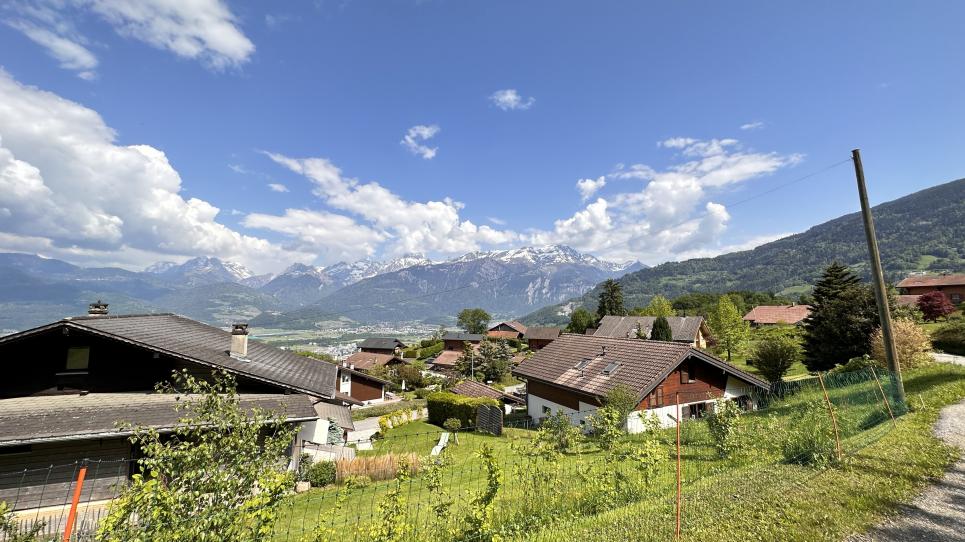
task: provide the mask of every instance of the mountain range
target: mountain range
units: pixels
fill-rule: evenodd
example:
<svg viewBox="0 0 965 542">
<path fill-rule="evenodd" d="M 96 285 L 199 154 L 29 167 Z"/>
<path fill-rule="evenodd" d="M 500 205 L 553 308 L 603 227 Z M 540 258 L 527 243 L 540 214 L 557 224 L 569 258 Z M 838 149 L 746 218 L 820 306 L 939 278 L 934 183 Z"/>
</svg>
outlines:
<svg viewBox="0 0 965 542">
<path fill-rule="evenodd" d="M 658 294 L 671 298 L 690 292 L 723 292 L 739 290 L 767 291 L 792 296 L 808 292 L 826 266 L 834 261 L 847 265 L 866 280 L 870 279 L 869 258 L 861 213 L 852 213 L 815 226 L 804 232 L 761 245 L 752 250 L 724 254 L 716 257 L 666 263 L 625 275 L 620 279 L 626 307 L 645 306 L 653 296 Z M 883 268 L 888 281 L 894 282 L 911 273 L 926 271 L 936 273 L 965 271 L 965 178 L 917 192 L 873 207 L 873 213 Z M 558 324 L 567 321 L 570 311 L 580 306 L 595 310 L 600 286 L 560 304 L 546 307 L 521 318 L 524 323 Z"/>
<path fill-rule="evenodd" d="M 434 262 L 420 255 L 407 255 L 387 261 L 365 260 L 322 267 L 294 264 L 278 275 L 257 275 L 242 265 L 212 257 L 198 257 L 182 263 L 158 262 L 139 272 L 115 268 L 84 268 L 59 260 L 18 253 L 0 253 L 0 330 L 22 329 L 72 315 L 83 314 L 89 302 L 99 299 L 109 302 L 114 313 L 171 311 L 220 326 L 239 320 L 262 321 L 290 328 L 305 323 L 304 310 L 326 318 L 333 307 L 351 318 L 366 321 L 392 321 L 398 315 L 413 315 L 415 320 L 438 316 L 438 311 L 401 310 L 388 315 L 378 310 L 358 312 L 358 306 L 384 294 L 376 283 L 371 286 L 352 287 L 381 276 L 423 277 L 422 284 L 460 280 L 467 286 L 487 278 L 475 275 L 495 266 L 511 267 L 534 285 L 528 303 L 519 304 L 517 290 L 490 297 L 485 305 L 498 313 L 523 312 L 582 293 L 604 278 L 639 269 L 642 263 L 614 264 L 560 246 L 471 253 L 446 262 Z M 338 294 L 334 302 L 322 303 L 326 298 Z"/>
</svg>

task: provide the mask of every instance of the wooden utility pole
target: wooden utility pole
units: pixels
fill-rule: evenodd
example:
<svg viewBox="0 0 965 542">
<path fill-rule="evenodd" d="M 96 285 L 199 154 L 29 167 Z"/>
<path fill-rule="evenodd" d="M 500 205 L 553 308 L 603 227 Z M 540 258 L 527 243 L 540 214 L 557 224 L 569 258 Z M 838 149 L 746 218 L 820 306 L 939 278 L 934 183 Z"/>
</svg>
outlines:
<svg viewBox="0 0 965 542">
<path fill-rule="evenodd" d="M 893 335 L 890 311 L 880 259 L 873 220 L 868 200 L 862 163 L 859 149 L 854 149 L 852 153 L 858 188 L 859 196 L 867 242 L 869 249 L 874 290 L 880 319 L 886 361 L 891 372 L 896 391 L 896 398 L 903 406 L 906 402 L 905 393 Z"/>
</svg>

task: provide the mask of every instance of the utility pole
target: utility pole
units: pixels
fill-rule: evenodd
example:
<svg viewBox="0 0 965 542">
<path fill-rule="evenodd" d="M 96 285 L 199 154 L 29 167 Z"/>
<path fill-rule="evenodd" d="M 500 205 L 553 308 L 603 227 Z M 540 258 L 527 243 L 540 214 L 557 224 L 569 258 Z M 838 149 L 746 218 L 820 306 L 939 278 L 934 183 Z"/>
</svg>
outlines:
<svg viewBox="0 0 965 542">
<path fill-rule="evenodd" d="M 864 225 L 870 256 L 874 289 L 880 320 L 886 360 L 896 388 L 896 398 L 902 405 L 906 404 L 905 392 L 893 336 L 892 325 L 890 313 L 873 220 L 868 200 L 862 163 L 859 149 L 854 149 L 852 153 Z"/>
</svg>

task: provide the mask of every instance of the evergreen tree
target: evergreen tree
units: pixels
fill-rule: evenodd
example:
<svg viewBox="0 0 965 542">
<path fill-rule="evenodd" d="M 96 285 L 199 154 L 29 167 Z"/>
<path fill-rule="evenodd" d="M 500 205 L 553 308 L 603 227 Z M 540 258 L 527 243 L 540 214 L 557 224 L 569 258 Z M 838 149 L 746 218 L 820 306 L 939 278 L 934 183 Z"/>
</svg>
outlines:
<svg viewBox="0 0 965 542">
<path fill-rule="evenodd" d="M 730 361 L 734 352 L 739 352 L 748 343 L 750 336 L 749 324 L 745 321 L 729 295 L 724 295 L 719 298 L 717 309 L 710 315 L 709 324 L 713 331 L 718 344 L 727 354 L 727 360 Z"/>
<path fill-rule="evenodd" d="M 622 288 L 618 282 L 612 279 L 608 279 L 603 283 L 601 292 L 599 295 L 599 300 L 597 313 L 599 320 L 605 316 L 610 315 L 618 315 L 622 316 L 626 314 L 624 307 Z"/>
<path fill-rule="evenodd" d="M 826 269 L 813 291 L 812 313 L 804 320 L 804 364 L 811 371 L 826 371 L 853 358 L 870 353 L 870 337 L 880 323 L 874 294 L 870 287 L 861 284 L 857 276 L 846 267 L 835 262 Z"/>
<path fill-rule="evenodd" d="M 570 322 L 565 330 L 569 333 L 585 334 L 586 330 L 595 326 L 596 324 L 596 318 L 587 309 L 580 307 L 571 312 Z"/>
<path fill-rule="evenodd" d="M 498 381 L 507 373 L 512 353 L 508 343 L 504 340 L 486 340 L 481 343 L 479 349 L 477 363 L 477 369 L 485 381 Z"/>
<path fill-rule="evenodd" d="M 662 316 L 658 316 L 655 320 L 652 327 L 650 335 L 650 340 L 665 341 L 672 341 L 673 339 L 672 330 L 666 317 Z"/>
</svg>

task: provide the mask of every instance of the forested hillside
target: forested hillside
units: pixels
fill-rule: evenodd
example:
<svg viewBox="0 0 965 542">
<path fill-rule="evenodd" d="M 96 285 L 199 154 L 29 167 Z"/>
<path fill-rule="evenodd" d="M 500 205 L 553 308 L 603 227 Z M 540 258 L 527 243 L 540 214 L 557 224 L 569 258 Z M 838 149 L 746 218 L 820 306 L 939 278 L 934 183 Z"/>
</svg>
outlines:
<svg viewBox="0 0 965 542">
<path fill-rule="evenodd" d="M 620 279 L 627 306 L 645 305 L 656 293 L 672 298 L 691 292 L 723 292 L 733 290 L 769 291 L 792 296 L 808 291 L 824 267 L 835 260 L 850 266 L 863 278 L 869 278 L 867 247 L 860 213 L 854 213 L 815 226 L 806 231 L 758 247 L 752 250 L 726 254 L 720 256 L 667 263 L 626 275 Z M 965 179 L 960 179 L 878 205 L 873 210 L 884 270 L 888 280 L 895 281 L 910 272 L 923 270 L 952 272 L 965 270 Z M 567 303 L 547 307 L 524 317 L 526 323 L 557 323 L 565 321 L 567 312 L 577 306 L 595 308 L 598 286 L 586 294 Z"/>
</svg>

